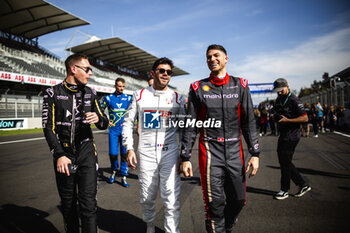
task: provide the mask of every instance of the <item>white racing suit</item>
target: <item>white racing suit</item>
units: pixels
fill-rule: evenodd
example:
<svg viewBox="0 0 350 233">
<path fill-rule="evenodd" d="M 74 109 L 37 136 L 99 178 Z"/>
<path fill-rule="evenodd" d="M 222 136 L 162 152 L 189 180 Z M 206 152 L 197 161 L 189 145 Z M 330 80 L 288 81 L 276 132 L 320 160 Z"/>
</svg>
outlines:
<svg viewBox="0 0 350 233">
<path fill-rule="evenodd" d="M 138 154 L 140 193 L 140 201 L 143 213 L 143 222 L 150 223 L 154 221 L 156 213 L 156 199 L 158 190 L 160 187 L 160 194 L 163 202 L 165 219 L 164 224 L 165 231 L 175 233 L 179 232 L 180 212 L 180 202 L 179 198 L 180 190 L 180 177 L 176 169 L 178 158 L 177 128 L 176 121 L 183 118 L 185 113 L 185 102 L 184 97 L 169 89 L 165 91 L 158 91 L 151 87 L 134 92 L 131 104 L 130 104 L 124 119 L 123 126 L 123 144 L 127 150 L 133 150 L 133 127 L 136 116 L 138 117 L 139 135 Z"/>
</svg>

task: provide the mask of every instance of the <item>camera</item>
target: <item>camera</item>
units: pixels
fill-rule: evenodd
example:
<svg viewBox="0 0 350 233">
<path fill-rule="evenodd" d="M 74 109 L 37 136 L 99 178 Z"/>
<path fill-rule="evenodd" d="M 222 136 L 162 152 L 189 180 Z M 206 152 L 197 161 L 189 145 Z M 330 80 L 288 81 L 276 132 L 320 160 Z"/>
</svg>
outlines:
<svg viewBox="0 0 350 233">
<path fill-rule="evenodd" d="M 282 117 L 282 115 L 288 118 L 292 118 L 292 116 L 286 112 L 281 104 L 277 104 L 271 109 L 270 113 L 274 115 L 273 116 L 276 122 L 278 122 Z"/>
<path fill-rule="evenodd" d="M 282 118 L 281 115 L 284 115 L 284 111 L 282 106 L 280 104 L 276 104 L 270 111 L 270 114 L 272 114 L 275 121 L 277 122 Z"/>
</svg>

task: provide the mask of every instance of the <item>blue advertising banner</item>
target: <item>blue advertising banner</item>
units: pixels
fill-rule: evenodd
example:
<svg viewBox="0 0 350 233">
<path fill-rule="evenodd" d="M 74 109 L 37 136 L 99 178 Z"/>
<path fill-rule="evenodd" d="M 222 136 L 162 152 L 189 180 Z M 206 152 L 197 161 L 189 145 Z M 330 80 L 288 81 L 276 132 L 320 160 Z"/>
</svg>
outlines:
<svg viewBox="0 0 350 233">
<path fill-rule="evenodd" d="M 273 83 L 258 83 L 256 84 L 248 84 L 250 91 L 252 94 L 265 93 L 272 93 L 272 91 L 274 87 Z"/>
</svg>

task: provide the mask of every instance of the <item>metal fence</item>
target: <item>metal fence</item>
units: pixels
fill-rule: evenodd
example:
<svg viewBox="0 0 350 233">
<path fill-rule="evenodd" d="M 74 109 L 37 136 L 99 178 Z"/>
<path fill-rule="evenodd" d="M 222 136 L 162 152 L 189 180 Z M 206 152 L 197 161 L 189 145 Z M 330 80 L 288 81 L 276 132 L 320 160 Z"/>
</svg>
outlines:
<svg viewBox="0 0 350 233">
<path fill-rule="evenodd" d="M 340 105 L 347 109 L 350 109 L 350 83 L 346 81 L 344 82 L 338 82 L 335 87 L 315 93 L 311 94 L 312 95 L 302 97 L 301 99 L 303 103 L 317 103 L 319 100 L 322 105 L 326 104 L 329 106 L 331 105 L 336 106 L 340 106 Z"/>
<path fill-rule="evenodd" d="M 0 105 L 0 118 L 28 118 L 41 117 L 42 113 L 42 101 L 43 103 L 42 97 L 38 96 L 35 96 L 30 98 L 30 100 L 23 98 L 1 98 Z"/>
</svg>

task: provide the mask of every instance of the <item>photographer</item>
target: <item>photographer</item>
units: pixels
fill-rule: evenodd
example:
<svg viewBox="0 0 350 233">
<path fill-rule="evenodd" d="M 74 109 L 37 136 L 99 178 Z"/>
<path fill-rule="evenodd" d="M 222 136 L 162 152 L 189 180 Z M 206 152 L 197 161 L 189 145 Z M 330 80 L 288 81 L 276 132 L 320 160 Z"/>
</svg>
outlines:
<svg viewBox="0 0 350 233">
<path fill-rule="evenodd" d="M 290 182 L 291 178 L 295 184 L 299 186 L 299 190 L 295 197 L 301 197 L 307 192 L 311 190 L 311 188 L 300 174 L 295 166 L 293 165 L 292 160 L 295 149 L 300 139 L 300 123 L 308 122 L 308 118 L 303 105 L 299 99 L 292 93 L 291 93 L 287 82 L 284 78 L 279 78 L 274 83 L 274 87 L 273 91 L 278 93 L 278 97 L 276 100 L 276 108 L 275 119 L 278 123 L 280 134 L 278 141 L 277 153 L 281 169 L 281 189 L 274 197 L 275 199 L 282 200 L 288 198 L 289 196 L 288 192 L 290 188 Z"/>
</svg>

